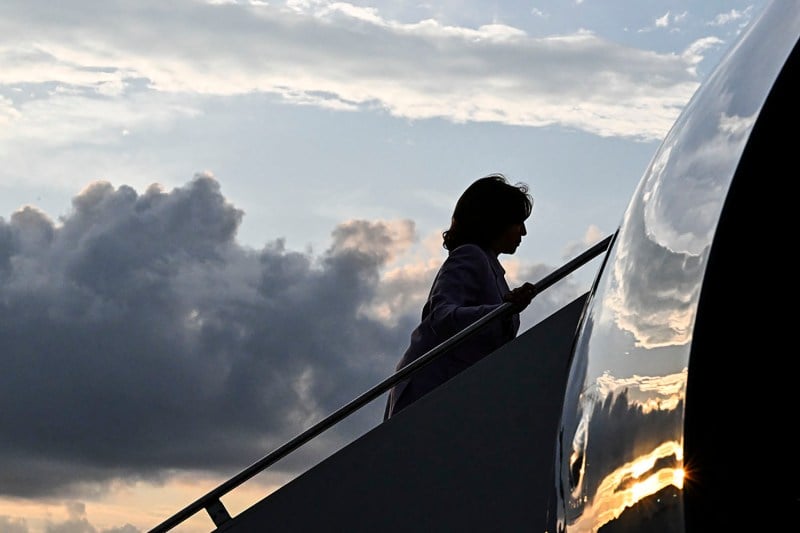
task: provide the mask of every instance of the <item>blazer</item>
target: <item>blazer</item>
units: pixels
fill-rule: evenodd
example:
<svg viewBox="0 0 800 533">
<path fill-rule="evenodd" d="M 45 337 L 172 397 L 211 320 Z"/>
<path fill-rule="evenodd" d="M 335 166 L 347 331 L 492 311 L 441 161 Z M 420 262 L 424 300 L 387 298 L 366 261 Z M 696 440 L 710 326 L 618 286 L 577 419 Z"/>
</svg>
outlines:
<svg viewBox="0 0 800 533">
<path fill-rule="evenodd" d="M 510 291 L 505 278 L 505 271 L 494 253 L 473 244 L 465 244 L 452 250 L 438 271 L 423 309 L 420 323 L 412 332 L 409 346 L 397 365 L 396 371 L 415 360 L 504 303 L 503 296 Z M 516 336 L 519 328 L 519 314 L 512 314 L 504 320 L 500 319 L 487 326 L 418 371 L 408 379 L 398 383 L 390 390 L 384 415 L 384 421 L 409 404 L 492 352 Z"/>
</svg>

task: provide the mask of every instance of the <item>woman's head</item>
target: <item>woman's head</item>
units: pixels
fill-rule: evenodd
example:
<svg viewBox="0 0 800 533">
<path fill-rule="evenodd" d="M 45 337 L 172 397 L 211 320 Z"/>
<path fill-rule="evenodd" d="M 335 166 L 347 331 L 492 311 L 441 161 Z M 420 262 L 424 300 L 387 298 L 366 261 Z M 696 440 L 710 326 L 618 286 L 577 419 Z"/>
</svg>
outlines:
<svg viewBox="0 0 800 533">
<path fill-rule="evenodd" d="M 457 202 L 451 220 L 450 228 L 443 233 L 443 246 L 450 251 L 463 244 L 471 243 L 487 248 L 513 224 L 522 224 L 531 215 L 533 200 L 525 183 L 510 184 L 502 174 L 491 174 L 475 181 L 466 189 Z"/>
</svg>

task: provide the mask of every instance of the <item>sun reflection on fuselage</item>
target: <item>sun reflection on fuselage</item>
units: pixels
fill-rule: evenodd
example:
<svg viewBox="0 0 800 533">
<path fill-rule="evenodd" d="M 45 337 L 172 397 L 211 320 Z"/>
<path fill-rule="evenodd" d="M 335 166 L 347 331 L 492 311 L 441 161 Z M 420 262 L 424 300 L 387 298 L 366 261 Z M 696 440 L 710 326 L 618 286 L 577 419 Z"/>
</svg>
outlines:
<svg viewBox="0 0 800 533">
<path fill-rule="evenodd" d="M 683 443 L 676 441 L 669 441 L 663 443 L 650 452 L 641 455 L 634 460 L 621 466 L 601 481 L 595 494 L 586 504 L 583 512 L 576 521 L 570 525 L 570 530 L 583 531 L 596 531 L 605 524 L 617 518 L 628 508 L 671 485 L 682 490 L 685 477 L 683 466 Z M 671 459 L 675 463 L 671 466 L 664 466 L 665 459 Z"/>
</svg>

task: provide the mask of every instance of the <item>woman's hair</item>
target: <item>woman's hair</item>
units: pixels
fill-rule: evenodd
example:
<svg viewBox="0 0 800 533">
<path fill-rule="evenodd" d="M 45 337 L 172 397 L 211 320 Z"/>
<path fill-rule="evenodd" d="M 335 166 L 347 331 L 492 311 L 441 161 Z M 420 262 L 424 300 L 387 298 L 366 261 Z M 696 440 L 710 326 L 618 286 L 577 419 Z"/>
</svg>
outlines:
<svg viewBox="0 0 800 533">
<path fill-rule="evenodd" d="M 528 192 L 528 187 L 525 183 L 510 184 L 503 174 L 491 174 L 475 181 L 463 192 L 456 204 L 449 229 L 443 232 L 443 247 L 450 251 L 463 244 L 471 243 L 485 248 L 509 226 L 513 224 L 523 223 L 530 215 L 533 207 L 533 198 Z"/>
</svg>

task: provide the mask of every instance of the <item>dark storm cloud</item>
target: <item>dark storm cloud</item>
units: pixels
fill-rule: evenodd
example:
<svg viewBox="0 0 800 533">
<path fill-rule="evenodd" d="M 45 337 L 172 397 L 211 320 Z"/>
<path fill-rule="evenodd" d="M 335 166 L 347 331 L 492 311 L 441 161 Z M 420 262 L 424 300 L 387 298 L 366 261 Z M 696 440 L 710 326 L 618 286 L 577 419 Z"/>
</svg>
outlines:
<svg viewBox="0 0 800 533">
<path fill-rule="evenodd" d="M 388 376 L 408 337 L 410 319 L 387 325 L 361 311 L 376 294 L 380 269 L 391 255 L 395 237 L 382 223 L 357 221 L 343 224 L 334 231 L 331 247 L 318 256 L 290 251 L 277 239 L 258 251 L 237 245 L 235 235 L 243 213 L 225 201 L 218 184 L 211 176 L 198 176 L 187 185 L 167 192 L 153 186 L 141 195 L 129 187 L 96 182 L 74 198 L 72 212 L 56 223 L 34 208 L 23 208 L 0 223 L 0 384 L 0 491 L 6 495 L 27 496 L 92 492 L 113 478 L 157 479 L 161 472 L 172 468 L 235 470 L 243 468 Z M 355 430 L 380 420 L 376 411 L 326 435 L 323 445 L 305 453 L 325 453 Z"/>
<path fill-rule="evenodd" d="M 56 223 L 34 207 L 24 207 L 0 223 L 0 404 L 0 495 L 29 497 L 102 496 L 111 480 L 165 480 L 175 470 L 204 470 L 227 476 L 251 464 L 389 376 L 407 343 L 437 267 L 430 262 L 397 268 L 393 261 L 414 241 L 414 223 L 351 220 L 333 229 L 330 248 L 319 254 L 290 251 L 282 239 L 272 240 L 259 250 L 237 244 L 236 233 L 244 213 L 226 201 L 216 179 L 200 174 L 184 186 L 168 192 L 154 185 L 141 194 L 129 187 L 100 182 L 91 185 L 73 199 L 71 212 Z M 304 469 L 381 421 L 383 396 L 273 467 L 289 473 Z M 522 319 L 525 330 L 578 294 L 568 280 L 539 295 Z M 539 280 L 551 269 L 541 265 L 527 267 L 520 272 L 525 280 Z"/>
</svg>

